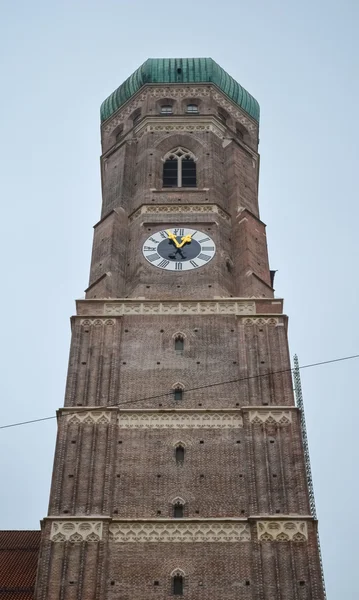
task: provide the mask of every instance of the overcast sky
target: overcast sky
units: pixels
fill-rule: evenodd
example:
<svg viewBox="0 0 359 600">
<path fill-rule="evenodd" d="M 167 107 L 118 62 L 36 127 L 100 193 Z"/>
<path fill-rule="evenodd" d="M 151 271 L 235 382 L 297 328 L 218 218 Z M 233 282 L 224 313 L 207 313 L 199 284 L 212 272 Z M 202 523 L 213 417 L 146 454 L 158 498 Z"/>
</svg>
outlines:
<svg viewBox="0 0 359 600">
<path fill-rule="evenodd" d="M 2 317 L 0 425 L 53 415 L 63 401 L 70 335 L 69 316 L 75 312 L 74 299 L 82 297 L 87 286 L 92 240 L 92 227 L 100 216 L 99 104 L 148 57 L 212 57 L 259 101 L 261 108 L 261 162 L 260 195 L 261 217 L 267 224 L 271 269 L 277 269 L 276 296 L 284 297 L 289 326 L 291 354 L 297 353 L 303 365 L 359 353 L 358 328 L 358 155 L 358 45 L 359 5 L 355 0 L 251 1 L 230 0 L 175 3 L 110 0 L 15 1 L 1 3 L 0 48 L 2 60 L 0 83 L 1 121 L 0 178 L 2 221 L 1 234 L 2 278 L 1 311 Z M 357 600 L 358 478 L 358 359 L 339 363 L 303 370 L 302 379 L 327 589 L 329 600 Z M 56 431 L 55 420 L 0 431 L 0 529 L 39 528 L 39 519 L 46 515 Z"/>
</svg>

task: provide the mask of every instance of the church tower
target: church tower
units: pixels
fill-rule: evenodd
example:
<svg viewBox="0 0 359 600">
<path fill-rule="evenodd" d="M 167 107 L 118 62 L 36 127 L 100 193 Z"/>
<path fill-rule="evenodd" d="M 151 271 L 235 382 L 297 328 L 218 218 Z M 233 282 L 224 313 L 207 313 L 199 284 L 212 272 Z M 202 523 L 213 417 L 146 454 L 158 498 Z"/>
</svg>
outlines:
<svg viewBox="0 0 359 600">
<path fill-rule="evenodd" d="M 58 431 L 48 516 L 42 521 L 42 538 L 35 598 L 39 600 L 161 600 L 179 596 L 191 600 L 324 600 L 316 517 L 311 513 L 299 409 L 295 406 L 287 337 L 287 322 L 280 299 L 274 297 L 264 224 L 260 219 L 258 207 L 259 156 L 258 151 L 259 106 L 255 99 L 211 59 L 148 59 L 101 106 L 102 162 L 102 216 L 95 226 L 89 285 L 72 319 L 72 337 L 64 407 L 58 411 Z"/>
</svg>

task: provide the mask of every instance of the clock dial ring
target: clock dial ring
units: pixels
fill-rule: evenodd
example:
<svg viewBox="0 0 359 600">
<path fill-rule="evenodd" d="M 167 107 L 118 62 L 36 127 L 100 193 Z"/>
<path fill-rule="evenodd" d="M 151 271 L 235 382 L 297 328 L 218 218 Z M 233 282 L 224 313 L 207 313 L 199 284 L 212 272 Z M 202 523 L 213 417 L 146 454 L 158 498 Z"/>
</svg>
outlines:
<svg viewBox="0 0 359 600">
<path fill-rule="evenodd" d="M 201 231 L 188 228 L 171 227 L 157 232 L 148 237 L 144 243 L 142 250 L 144 258 L 154 266 L 167 271 L 174 271 L 178 272 L 187 271 L 199 268 L 207 264 L 215 255 L 216 249 L 214 241 L 208 234 Z"/>
</svg>

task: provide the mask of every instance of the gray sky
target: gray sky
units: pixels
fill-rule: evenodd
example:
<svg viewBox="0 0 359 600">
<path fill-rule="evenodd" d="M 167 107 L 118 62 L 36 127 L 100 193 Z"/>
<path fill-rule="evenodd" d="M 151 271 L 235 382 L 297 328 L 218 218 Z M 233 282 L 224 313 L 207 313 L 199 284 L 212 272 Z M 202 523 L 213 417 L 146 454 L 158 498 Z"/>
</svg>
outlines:
<svg viewBox="0 0 359 600">
<path fill-rule="evenodd" d="M 99 104 L 148 57 L 211 56 L 258 100 L 261 106 L 261 166 L 260 195 L 261 217 L 267 224 L 271 268 L 277 269 L 276 296 L 285 298 L 285 312 L 290 315 L 290 354 L 298 353 L 301 365 L 359 353 L 357 317 L 358 201 L 357 185 L 358 95 L 358 45 L 359 3 L 346 0 L 260 1 L 200 0 L 190 3 L 158 3 L 157 9 L 148 1 L 95 0 L 29 1 L 2 2 L 0 33 L 1 73 L 0 187 L 2 202 L 1 254 L 3 258 L 1 306 L 3 316 L 1 358 L 3 373 L 0 382 L 0 425 L 50 415 L 63 403 L 70 335 L 69 316 L 74 313 L 74 299 L 81 297 L 87 285 L 93 226 L 100 216 L 99 125 Z M 358 448 L 355 422 L 359 419 L 358 384 L 359 359 L 302 371 L 302 379 L 328 598 L 357 599 L 357 542 Z M 54 420 L 0 431 L 0 468 L 2 487 L 0 502 L 0 528 L 37 528 L 47 509 L 56 428 Z"/>
</svg>

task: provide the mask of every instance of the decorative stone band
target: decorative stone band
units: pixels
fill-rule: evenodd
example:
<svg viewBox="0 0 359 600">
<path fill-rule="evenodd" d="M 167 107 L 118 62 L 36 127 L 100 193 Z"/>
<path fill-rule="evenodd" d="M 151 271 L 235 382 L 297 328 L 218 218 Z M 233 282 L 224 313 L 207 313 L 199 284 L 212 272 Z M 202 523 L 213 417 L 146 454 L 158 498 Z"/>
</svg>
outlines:
<svg viewBox="0 0 359 600">
<path fill-rule="evenodd" d="M 274 317 L 269 318 L 265 318 L 259 317 L 261 318 L 248 318 L 244 320 L 244 325 L 247 326 L 264 326 L 262 325 L 276 326 L 280 323 L 279 319 Z"/>
<path fill-rule="evenodd" d="M 121 543 L 138 542 L 138 543 L 149 542 L 159 543 L 164 542 L 182 542 L 186 543 L 197 542 L 247 542 L 251 540 L 251 527 L 249 522 L 231 520 L 209 520 L 193 521 L 188 520 L 178 521 L 161 520 L 153 521 L 109 521 L 109 542 Z M 106 517 L 102 520 L 56 520 L 51 523 L 50 540 L 55 543 L 64 542 L 98 542 L 104 540 L 103 529 L 103 522 L 108 522 L 110 518 Z M 259 520 L 256 523 L 258 542 L 306 542 L 308 538 L 307 521 L 298 519 L 274 520 L 265 521 Z"/>
<path fill-rule="evenodd" d="M 115 542 L 123 543 L 134 542 L 232 542 L 248 542 L 251 538 L 250 528 L 249 524 L 241 522 L 180 522 L 146 522 L 142 523 L 136 522 L 115 522 L 109 525 L 109 540 Z"/>
<path fill-rule="evenodd" d="M 51 527 L 50 540 L 54 542 L 63 542 L 67 541 L 74 542 L 97 542 L 102 540 L 103 534 L 103 525 L 102 521 L 89 521 L 54 521 Z"/>
<path fill-rule="evenodd" d="M 216 410 L 180 409 L 154 410 L 148 409 L 138 410 L 118 409 L 118 407 L 112 407 L 106 410 L 63 409 L 59 410 L 66 418 L 68 424 L 95 424 L 106 425 L 111 422 L 111 414 L 117 413 L 117 424 L 120 429 L 228 429 L 243 427 L 243 413 L 248 413 L 250 423 L 256 425 L 266 424 L 291 425 L 293 412 L 298 410 L 294 407 L 284 409 L 274 407 L 270 409 L 243 407 L 239 409 L 228 409 Z"/>
<path fill-rule="evenodd" d="M 114 303 L 105 303 L 105 314 L 118 316 L 127 315 L 135 315 L 156 314 L 160 315 L 173 314 L 179 315 L 190 314 L 229 314 L 238 315 L 255 313 L 255 302 L 238 301 L 232 302 L 220 301 L 208 302 L 204 301 L 200 302 L 170 302 L 160 302 L 138 302 L 124 303 L 120 302 Z"/>
<path fill-rule="evenodd" d="M 136 138 L 141 138 L 146 133 L 202 133 L 211 132 L 215 134 L 218 138 L 223 139 L 226 134 L 226 129 L 220 125 L 215 117 L 210 117 L 205 120 L 198 121 L 191 123 L 180 121 L 175 123 L 173 116 L 170 122 L 159 122 L 153 118 L 149 119 L 148 118 L 141 122 L 135 130 L 134 134 Z"/>
<path fill-rule="evenodd" d="M 129 221 L 131 222 L 140 215 L 145 214 L 163 214 L 172 213 L 170 214 L 194 213 L 217 214 L 222 217 L 225 221 L 230 222 L 230 216 L 215 204 L 208 205 L 202 204 L 188 204 L 180 206 L 167 204 L 162 204 L 158 205 L 144 205 L 129 216 Z"/>
<path fill-rule="evenodd" d="M 292 422 L 292 411 L 288 410 L 249 410 L 249 420 L 251 424 L 271 424 L 290 425 Z"/>
<path fill-rule="evenodd" d="M 308 540 L 308 535 L 307 522 L 298 520 L 282 521 L 257 521 L 257 528 L 258 540 L 264 542 L 269 541 L 286 542 L 290 541 L 299 542 L 304 542 Z"/>
<path fill-rule="evenodd" d="M 84 319 L 82 320 L 81 321 L 81 325 L 84 327 L 88 326 L 99 327 L 107 326 L 111 327 L 115 325 L 115 320 L 111 319 Z"/>
<path fill-rule="evenodd" d="M 125 429 L 200 429 L 204 428 L 213 429 L 229 429 L 243 427 L 243 420 L 241 415 L 237 412 L 213 412 L 177 411 L 168 413 L 156 412 L 137 412 L 129 413 L 120 412 L 118 418 L 118 424 L 120 428 Z"/>
<path fill-rule="evenodd" d="M 82 423 L 87 424 L 106 424 L 110 423 L 111 419 L 111 415 L 110 411 L 83 411 L 79 412 L 73 413 L 66 415 L 67 422 L 70 424 L 78 424 Z"/>
<path fill-rule="evenodd" d="M 137 108 L 143 104 L 146 100 L 148 95 L 156 98 L 172 98 L 201 97 L 208 97 L 212 90 L 213 97 L 219 105 L 223 106 L 234 118 L 245 126 L 251 133 L 255 133 L 257 128 L 257 124 L 247 117 L 245 113 L 240 110 L 218 91 L 216 87 L 205 84 L 202 86 L 199 85 L 194 87 L 190 86 L 175 87 L 174 85 L 165 87 L 159 86 L 151 86 L 144 91 L 138 94 L 133 100 L 129 102 L 120 110 L 116 114 L 111 120 L 104 125 L 104 132 L 109 134 L 133 112 Z"/>
</svg>

